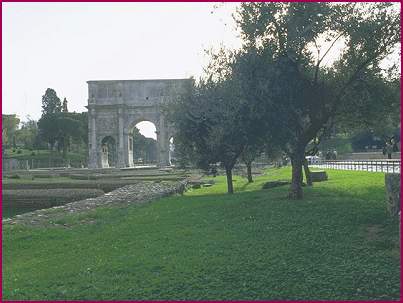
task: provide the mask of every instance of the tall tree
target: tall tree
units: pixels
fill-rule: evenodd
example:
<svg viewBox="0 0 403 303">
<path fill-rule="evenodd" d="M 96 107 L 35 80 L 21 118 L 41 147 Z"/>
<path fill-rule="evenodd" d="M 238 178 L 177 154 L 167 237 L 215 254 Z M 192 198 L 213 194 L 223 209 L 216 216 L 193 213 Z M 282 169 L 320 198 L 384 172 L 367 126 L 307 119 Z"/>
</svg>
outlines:
<svg viewBox="0 0 403 303">
<path fill-rule="evenodd" d="M 61 112 L 62 106 L 60 99 L 57 95 L 54 89 L 49 88 L 48 87 L 45 93 L 42 97 L 42 117 L 46 115 Z"/>
<path fill-rule="evenodd" d="M 354 119 L 370 123 L 373 116 L 379 114 L 377 110 L 381 107 L 385 111 L 397 111 L 398 98 L 388 99 L 382 96 L 389 95 L 392 79 L 383 66 L 382 61 L 393 53 L 400 42 L 400 17 L 398 7 L 390 3 L 313 3 L 279 2 L 257 3 L 242 3 L 236 18 L 244 42 L 243 49 L 244 53 L 256 53 L 261 70 L 265 69 L 272 73 L 262 72 L 254 77 L 257 98 L 253 99 L 266 104 L 265 113 L 275 113 L 282 132 L 288 139 L 285 148 L 291 159 L 292 165 L 292 182 L 289 197 L 295 199 L 302 199 L 302 168 L 308 143 L 319 137 L 348 115 L 354 114 Z"/>
</svg>

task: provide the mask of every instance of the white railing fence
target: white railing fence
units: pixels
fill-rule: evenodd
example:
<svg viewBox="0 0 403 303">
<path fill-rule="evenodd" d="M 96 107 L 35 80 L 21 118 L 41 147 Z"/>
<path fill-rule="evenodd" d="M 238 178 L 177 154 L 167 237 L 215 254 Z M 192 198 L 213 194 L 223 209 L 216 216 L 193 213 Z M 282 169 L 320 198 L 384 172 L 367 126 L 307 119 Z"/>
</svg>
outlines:
<svg viewBox="0 0 403 303">
<path fill-rule="evenodd" d="M 382 159 L 378 160 L 318 160 L 314 162 L 309 164 L 309 166 L 314 167 L 333 169 L 348 170 L 353 170 L 373 172 L 398 173 L 400 173 L 401 160 L 391 159 Z"/>
</svg>

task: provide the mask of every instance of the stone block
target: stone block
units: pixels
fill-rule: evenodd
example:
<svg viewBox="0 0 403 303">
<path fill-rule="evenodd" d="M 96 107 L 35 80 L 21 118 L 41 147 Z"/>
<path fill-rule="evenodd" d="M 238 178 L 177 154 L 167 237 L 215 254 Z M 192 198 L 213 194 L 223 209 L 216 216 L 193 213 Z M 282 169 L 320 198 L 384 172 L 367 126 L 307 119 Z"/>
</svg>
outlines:
<svg viewBox="0 0 403 303">
<path fill-rule="evenodd" d="M 388 173 L 384 175 L 386 176 L 385 177 L 386 199 L 387 209 L 390 215 L 393 217 L 397 216 L 400 210 L 400 174 L 394 173 Z"/>
<path fill-rule="evenodd" d="M 328 179 L 328 177 L 326 171 L 311 171 L 310 173 L 312 182 L 316 182 L 327 181 Z"/>
</svg>

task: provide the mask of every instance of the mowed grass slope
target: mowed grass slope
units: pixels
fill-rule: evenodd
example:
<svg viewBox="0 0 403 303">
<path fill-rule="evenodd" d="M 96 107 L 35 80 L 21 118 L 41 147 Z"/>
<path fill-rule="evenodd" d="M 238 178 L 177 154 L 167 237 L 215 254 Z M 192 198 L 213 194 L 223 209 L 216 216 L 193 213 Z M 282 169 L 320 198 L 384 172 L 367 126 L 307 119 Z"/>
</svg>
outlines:
<svg viewBox="0 0 403 303">
<path fill-rule="evenodd" d="M 290 178 L 290 169 L 271 170 L 250 185 L 243 178 L 235 177 L 235 195 L 225 195 L 225 177 L 217 177 L 215 186 L 191 191 L 182 196 L 165 198 L 150 204 L 125 208 L 99 209 L 87 214 L 87 224 L 78 224 L 82 217 L 68 220 L 67 227 L 35 228 L 5 225 L 3 233 L 3 295 L 6 300 L 158 300 L 309 300 L 344 300 L 399 299 L 400 281 L 399 240 L 398 221 L 388 219 L 385 209 L 384 175 L 379 173 L 328 171 L 330 181 L 314 184 L 313 188 L 305 188 L 305 199 L 301 201 L 288 201 L 286 197 L 288 186 L 265 190 L 259 190 L 265 181 Z"/>
</svg>

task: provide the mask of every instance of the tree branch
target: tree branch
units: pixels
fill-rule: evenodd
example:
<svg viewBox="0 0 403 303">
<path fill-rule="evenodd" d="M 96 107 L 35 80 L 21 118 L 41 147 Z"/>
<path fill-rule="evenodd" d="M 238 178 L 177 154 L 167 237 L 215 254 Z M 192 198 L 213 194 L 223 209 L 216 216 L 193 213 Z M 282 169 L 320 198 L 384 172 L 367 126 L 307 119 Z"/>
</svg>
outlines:
<svg viewBox="0 0 403 303">
<path fill-rule="evenodd" d="M 318 77 L 319 68 L 321 63 L 329 52 L 333 47 L 337 41 L 345 32 L 344 31 L 337 36 L 329 47 L 321 58 L 319 60 L 319 50 L 317 46 L 315 40 L 315 46 L 317 47 L 318 51 L 318 62 L 317 62 L 315 70 L 314 83 L 317 83 Z"/>
</svg>

